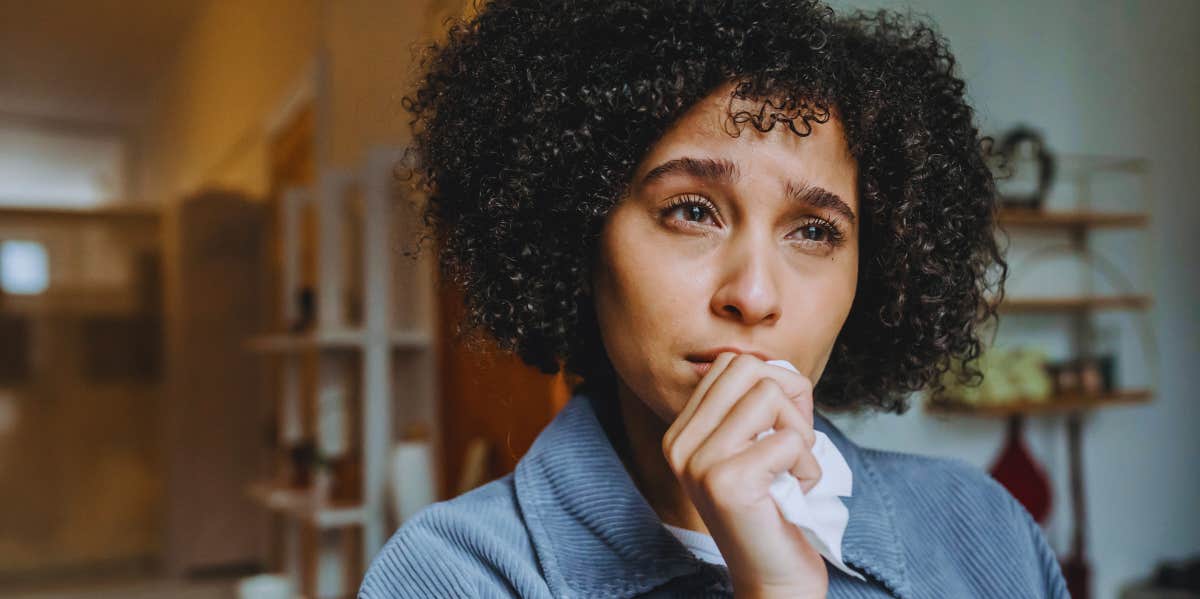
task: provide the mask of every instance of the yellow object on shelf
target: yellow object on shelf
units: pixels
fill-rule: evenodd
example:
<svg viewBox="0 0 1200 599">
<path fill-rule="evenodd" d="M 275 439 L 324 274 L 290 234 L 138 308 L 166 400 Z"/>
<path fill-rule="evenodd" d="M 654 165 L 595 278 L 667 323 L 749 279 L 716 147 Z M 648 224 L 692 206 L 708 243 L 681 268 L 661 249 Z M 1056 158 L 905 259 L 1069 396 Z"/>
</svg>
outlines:
<svg viewBox="0 0 1200 599">
<path fill-rule="evenodd" d="M 1045 368 L 1047 357 L 1044 352 L 1035 348 L 1018 347 L 1014 348 L 991 348 L 980 355 L 976 362 L 976 366 L 984 376 L 979 385 L 969 385 L 959 382 L 958 377 L 962 370 L 962 363 L 958 362 L 942 376 L 946 396 L 956 402 L 971 405 L 1002 405 L 1019 401 L 1026 402 L 1041 402 L 1050 398 L 1052 390 L 1052 381 Z"/>
</svg>

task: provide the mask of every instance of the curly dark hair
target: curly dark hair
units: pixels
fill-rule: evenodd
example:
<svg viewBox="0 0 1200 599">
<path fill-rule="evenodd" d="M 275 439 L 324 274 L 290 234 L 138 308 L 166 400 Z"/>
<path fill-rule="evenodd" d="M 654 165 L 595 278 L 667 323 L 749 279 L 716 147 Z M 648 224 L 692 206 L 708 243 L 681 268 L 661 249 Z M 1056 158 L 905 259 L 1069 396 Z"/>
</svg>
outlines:
<svg viewBox="0 0 1200 599">
<path fill-rule="evenodd" d="M 767 130 L 779 123 L 800 136 L 835 109 L 859 171 L 861 227 L 858 290 L 814 397 L 820 406 L 839 411 L 907 411 L 907 393 L 928 388 L 938 397 L 945 374 L 957 361 L 960 383 L 978 384 L 983 375 L 970 364 L 981 352 L 982 323 L 996 315 L 1008 269 L 994 234 L 997 206 L 993 178 L 986 161 L 990 139 L 979 134 L 945 38 L 920 18 L 883 11 L 840 16 L 816 1 L 797 0 L 496 0 L 477 6 L 474 17 L 450 20 L 446 41 L 427 45 L 420 59 L 421 78 L 402 104 L 412 117 L 413 141 L 405 168 L 424 199 L 425 240 L 437 241 L 442 277 L 463 289 L 466 305 L 465 331 L 483 333 L 545 374 L 565 369 L 588 385 L 612 382 L 614 375 L 599 334 L 588 284 L 606 214 L 626 195 L 633 172 L 653 143 L 691 106 L 724 84 L 735 83 L 733 97 L 761 102 L 762 112 L 730 114 L 732 120 Z"/>
</svg>

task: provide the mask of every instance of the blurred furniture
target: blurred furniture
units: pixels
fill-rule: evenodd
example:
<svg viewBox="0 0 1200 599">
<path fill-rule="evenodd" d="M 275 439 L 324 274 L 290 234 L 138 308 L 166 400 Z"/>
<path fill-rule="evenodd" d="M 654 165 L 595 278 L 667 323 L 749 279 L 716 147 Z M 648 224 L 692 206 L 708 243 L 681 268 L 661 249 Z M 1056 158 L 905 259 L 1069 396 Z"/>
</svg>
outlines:
<svg viewBox="0 0 1200 599">
<path fill-rule="evenodd" d="M 1063 157 L 1064 171 L 1078 191 L 1074 210 L 1031 210 L 1001 209 L 998 223 L 1005 229 L 1065 234 L 1068 241 L 1065 245 L 1052 245 L 1032 254 L 1012 271 L 1019 276 L 1029 267 L 1051 255 L 1071 255 L 1104 275 L 1114 287 L 1121 287 L 1116 293 L 1095 293 L 1091 275 L 1084 280 L 1085 289 L 1077 295 L 1058 297 L 1005 297 L 998 309 L 1006 316 L 1025 314 L 1056 314 L 1070 321 L 1070 349 L 1075 356 L 1093 356 L 1096 336 L 1093 326 L 1095 314 L 1100 311 L 1125 310 L 1144 317 L 1151 304 L 1151 297 L 1132 288 L 1112 264 L 1092 247 L 1091 235 L 1094 231 L 1125 229 L 1137 232 L 1147 228 L 1150 215 L 1150 194 L 1145 160 L 1133 158 L 1069 155 Z M 1086 557 L 1086 510 L 1081 451 L 1083 422 L 1089 411 L 1105 407 L 1143 403 L 1151 400 L 1157 375 L 1156 345 L 1147 333 L 1140 341 L 1152 384 L 1145 388 L 1116 388 L 1101 392 L 1076 392 L 1060 394 L 1045 401 L 1016 401 L 1000 405 L 975 406 L 951 401 L 928 401 L 926 410 L 936 414 L 1007 418 L 1017 426 L 1022 418 L 1055 415 L 1065 416 L 1069 458 L 1070 496 L 1073 519 L 1071 550 L 1062 563 L 1071 595 L 1077 599 L 1086 599 L 1089 595 L 1090 573 Z M 1113 175 L 1133 177 L 1140 186 L 1139 192 L 1125 197 L 1122 205 L 1136 204 L 1136 208 L 1126 211 L 1092 209 L 1092 194 Z M 1147 273 L 1153 273 L 1153 265 L 1145 264 L 1138 267 Z M 1148 235 L 1140 235 L 1144 249 L 1149 247 Z"/>
<path fill-rule="evenodd" d="M 236 351 L 245 338 L 261 327 L 260 300 L 262 291 L 257 269 L 266 214 L 263 202 L 234 191 L 211 190 L 198 193 L 169 208 L 166 228 L 167 250 L 168 346 L 168 381 L 164 418 L 163 446 L 166 452 L 167 492 L 165 563 L 169 572 L 178 575 L 259 561 L 259 534 L 264 518 L 244 497 L 244 486 L 256 478 L 259 433 L 255 417 L 258 394 L 258 374 L 253 364 Z"/>
<path fill-rule="evenodd" d="M 465 493 L 489 481 L 488 470 L 491 459 L 491 443 L 484 437 L 477 437 L 468 444 L 465 452 L 463 464 L 458 481 L 458 485 L 456 489 L 456 495 Z"/>
<path fill-rule="evenodd" d="M 276 317 L 271 329 L 247 339 L 244 347 L 260 357 L 273 399 L 276 470 L 248 488 L 249 495 L 277 516 L 281 569 L 295 581 L 302 595 L 313 597 L 345 597 L 355 592 L 367 565 L 397 523 L 389 522 L 388 471 L 397 431 L 419 428 L 430 433 L 430 447 L 437 447 L 436 373 L 431 335 L 432 277 L 428 261 L 402 258 L 399 250 L 414 239 L 417 223 L 408 210 L 412 198 L 395 193 L 393 169 L 400 157 L 399 149 L 382 147 L 370 151 L 361 169 L 341 170 L 317 167 L 315 186 L 282 189 L 271 246 L 279 261 L 268 265 L 267 279 L 275 282 Z M 396 484 L 429 485 L 425 480 L 409 480 Z"/>
<path fill-rule="evenodd" d="M 259 574 L 242 579 L 237 583 L 236 594 L 237 599 L 293 599 L 296 595 L 294 582 L 286 576 L 277 574 Z"/>
<path fill-rule="evenodd" d="M 402 523 L 406 521 L 422 509 L 436 501 L 437 486 L 432 455 L 433 448 L 427 436 L 422 432 L 397 443 L 393 449 L 390 457 L 389 484 L 391 503 L 391 514 L 395 522 Z"/>
<path fill-rule="evenodd" d="M 137 572 L 151 568 L 161 549 L 163 495 L 159 416 L 163 395 L 161 363 L 162 329 L 160 212 L 139 205 L 109 205 L 87 209 L 43 207 L 0 207 L 0 589 L 10 581 L 66 577 L 100 567 Z"/>
<path fill-rule="evenodd" d="M 461 492 L 461 482 L 466 473 L 478 468 L 471 476 L 475 481 L 486 482 L 511 472 L 541 431 L 567 402 L 572 378 L 561 372 L 556 375 L 547 375 L 524 363 L 518 356 L 500 349 L 492 338 L 461 330 L 464 320 L 464 299 L 461 289 L 441 279 L 438 290 L 439 388 L 441 413 L 454 416 L 442 426 L 442 446 L 441 497 L 450 498 Z M 482 439 L 491 447 L 485 456 L 470 448 Z"/>
<path fill-rule="evenodd" d="M 1152 576 L 1126 585 L 1120 590 L 1119 599 L 1200 599 L 1200 556 L 1194 556 L 1189 559 L 1176 562 L 1159 563 Z"/>
</svg>

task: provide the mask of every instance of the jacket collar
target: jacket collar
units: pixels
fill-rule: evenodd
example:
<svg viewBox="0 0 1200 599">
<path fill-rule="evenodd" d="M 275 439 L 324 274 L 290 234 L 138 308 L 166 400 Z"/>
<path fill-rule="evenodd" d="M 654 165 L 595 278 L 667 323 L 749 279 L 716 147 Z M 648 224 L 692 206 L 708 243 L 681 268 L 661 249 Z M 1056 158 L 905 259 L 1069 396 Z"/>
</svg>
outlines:
<svg viewBox="0 0 1200 599">
<path fill-rule="evenodd" d="M 726 569 L 697 560 L 662 524 L 659 517 L 638 490 L 601 426 L 590 396 L 578 392 L 538 437 L 515 469 L 517 499 L 550 590 L 555 597 L 627 597 L 639 595 L 680 576 L 703 575 L 713 585 L 731 592 Z M 854 477 L 853 497 L 843 498 L 849 510 L 849 520 L 842 544 L 844 562 L 882 584 L 898 597 L 910 595 L 902 548 L 898 541 L 893 520 L 893 504 L 877 472 L 859 449 L 819 412 L 814 416 L 814 428 L 825 433 L 847 460 Z"/>
</svg>

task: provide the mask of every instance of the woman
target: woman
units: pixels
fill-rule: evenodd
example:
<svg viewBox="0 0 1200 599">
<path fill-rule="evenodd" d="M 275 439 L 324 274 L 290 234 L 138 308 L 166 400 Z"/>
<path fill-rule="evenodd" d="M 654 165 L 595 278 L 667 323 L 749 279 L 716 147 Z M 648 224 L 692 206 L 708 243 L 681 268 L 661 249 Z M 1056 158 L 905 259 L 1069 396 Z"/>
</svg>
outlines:
<svg viewBox="0 0 1200 599">
<path fill-rule="evenodd" d="M 994 186 L 946 43 L 927 26 L 885 14 L 838 17 L 817 3 L 794 0 L 725 1 L 497 0 L 451 28 L 447 41 L 427 55 L 425 77 L 404 106 L 414 115 L 416 172 L 430 198 L 425 218 L 440 242 L 443 273 L 465 288 L 470 323 L 548 374 L 563 368 L 583 382 L 510 475 L 427 509 L 403 525 L 370 566 L 360 597 L 995 597 L 1066 597 L 1059 568 L 1036 523 L 1004 489 L 965 462 L 870 450 L 853 444 L 817 410 L 904 412 L 908 393 L 927 388 L 936 393 L 951 360 L 967 361 L 967 377 L 978 381 L 979 328 L 996 313 L 984 292 L 1002 286 L 1007 268 L 994 240 Z M 778 472 L 789 472 L 807 492 L 823 475 L 812 451 L 817 430 L 828 436 L 849 465 L 854 484 L 840 552 L 850 572 L 831 567 L 777 507 L 767 489 Z M 765 363 L 785 359 L 796 371 Z"/>
</svg>

